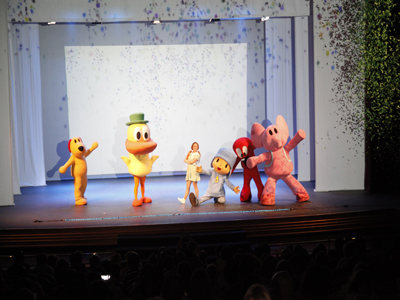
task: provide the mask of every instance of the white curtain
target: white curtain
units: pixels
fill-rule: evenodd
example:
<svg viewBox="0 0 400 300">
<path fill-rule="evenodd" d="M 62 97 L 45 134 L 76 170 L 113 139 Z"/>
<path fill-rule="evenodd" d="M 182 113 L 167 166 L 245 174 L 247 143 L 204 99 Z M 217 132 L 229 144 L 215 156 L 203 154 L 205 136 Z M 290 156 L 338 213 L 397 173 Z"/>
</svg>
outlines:
<svg viewBox="0 0 400 300">
<path fill-rule="evenodd" d="M 10 54 L 11 76 L 11 88 L 13 103 L 13 152 L 15 155 L 15 163 L 13 164 L 14 192 L 21 186 L 41 186 L 46 184 L 45 175 L 43 142 L 41 91 L 40 60 L 39 45 L 39 25 L 35 24 L 15 24 L 10 26 Z"/>
<path fill-rule="evenodd" d="M 9 67 L 8 31 L 7 16 L 7 1 L 0 1 L 0 142 L 0 206 L 9 206 L 14 204 L 14 200 L 12 186 L 12 162 L 11 131 L 11 118 L 10 113 L 11 109 L 11 105 Z"/>
<path fill-rule="evenodd" d="M 309 116 L 313 116 L 312 93 L 310 93 L 310 82 L 314 81 L 310 77 L 310 53 L 309 40 L 312 39 L 312 30 L 309 36 L 309 17 L 295 17 L 294 20 L 295 42 L 295 76 L 296 98 L 296 110 L 297 128 L 302 129 L 306 132 L 307 136 L 297 147 L 298 161 L 298 181 L 311 181 L 315 180 L 315 162 L 314 150 L 311 145 L 314 140 L 314 130 L 310 123 L 312 119 Z"/>
<path fill-rule="evenodd" d="M 304 181 L 311 181 L 310 172 L 311 165 L 310 160 L 310 141 L 309 137 L 312 130 L 309 125 L 309 102 L 310 100 L 308 86 L 309 81 L 308 58 L 308 29 L 308 24 L 307 19 L 298 18 L 272 18 L 265 22 L 265 32 L 266 40 L 265 44 L 266 58 L 266 113 L 268 125 L 275 124 L 277 115 L 282 115 L 285 119 L 288 125 L 291 139 L 298 129 L 306 130 L 307 138 L 300 143 L 290 154 L 294 167 L 293 173 L 298 175 L 299 180 Z"/>
<path fill-rule="evenodd" d="M 275 124 L 276 116 L 281 115 L 285 118 L 289 128 L 290 137 L 293 137 L 294 132 L 293 87 L 293 64 L 292 53 L 293 49 L 292 44 L 292 22 L 291 18 L 282 18 L 280 19 L 271 19 L 265 22 L 266 48 L 265 47 L 266 55 L 266 105 L 267 109 L 266 113 L 268 125 Z M 296 157 L 294 149 L 291 154 L 291 158 L 295 167 L 293 172 L 297 174 L 296 163 Z"/>
</svg>

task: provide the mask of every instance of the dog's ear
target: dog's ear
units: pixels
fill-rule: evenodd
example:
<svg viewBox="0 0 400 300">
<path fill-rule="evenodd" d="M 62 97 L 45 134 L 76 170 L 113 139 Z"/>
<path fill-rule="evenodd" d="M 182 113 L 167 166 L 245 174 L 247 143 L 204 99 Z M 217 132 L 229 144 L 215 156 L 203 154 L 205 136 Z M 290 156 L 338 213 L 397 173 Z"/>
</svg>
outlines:
<svg viewBox="0 0 400 300">
<path fill-rule="evenodd" d="M 68 149 L 71 154 L 71 146 L 70 146 L 72 139 L 70 139 L 68 143 Z"/>
</svg>

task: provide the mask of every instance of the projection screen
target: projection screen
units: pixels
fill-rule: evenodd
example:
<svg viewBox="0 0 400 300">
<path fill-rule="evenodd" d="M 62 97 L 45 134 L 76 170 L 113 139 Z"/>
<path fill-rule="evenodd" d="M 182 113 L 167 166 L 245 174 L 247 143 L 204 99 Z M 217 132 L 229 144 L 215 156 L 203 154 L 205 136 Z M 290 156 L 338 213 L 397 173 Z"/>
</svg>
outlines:
<svg viewBox="0 0 400 300">
<path fill-rule="evenodd" d="M 150 128 L 151 137 L 158 145 L 152 154 L 161 156 L 153 165 L 153 174 L 168 174 L 185 171 L 187 166 L 183 161 L 194 140 L 199 143 L 202 156 L 201 164 L 208 168 L 213 157 L 220 147 L 231 147 L 233 141 L 247 134 L 247 43 L 232 43 L 232 44 L 108 46 L 64 46 L 65 56 L 67 86 L 69 129 L 70 137 L 81 136 L 87 148 L 97 139 L 100 147 L 88 159 L 88 175 L 103 175 L 127 173 L 127 168 L 120 156 L 128 156 L 125 146 L 129 117 L 131 113 L 143 112 Z"/>
</svg>

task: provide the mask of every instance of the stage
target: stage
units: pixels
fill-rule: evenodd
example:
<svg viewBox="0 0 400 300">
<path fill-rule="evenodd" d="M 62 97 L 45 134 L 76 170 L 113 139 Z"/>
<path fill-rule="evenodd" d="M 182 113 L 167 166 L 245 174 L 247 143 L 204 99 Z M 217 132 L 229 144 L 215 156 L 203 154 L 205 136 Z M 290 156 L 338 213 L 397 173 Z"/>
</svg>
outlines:
<svg viewBox="0 0 400 300">
<path fill-rule="evenodd" d="M 364 191 L 314 192 L 314 182 L 302 182 L 310 196 L 310 200 L 303 203 L 297 203 L 289 188 L 280 180 L 277 187 L 276 204 L 272 206 L 261 206 L 257 200 L 257 189 L 252 181 L 253 201 L 248 203 L 241 203 L 238 195 L 226 187 L 226 204 L 216 204 L 212 199 L 196 207 L 192 207 L 188 198 L 185 205 L 176 200 L 185 193 L 185 177 L 180 175 L 174 176 L 148 177 L 146 181 L 146 195 L 152 198 L 154 202 L 140 207 L 132 207 L 134 182 L 132 178 L 94 179 L 89 180 L 86 194 L 88 204 L 84 206 L 74 206 L 73 181 L 52 181 L 41 187 L 26 187 L 21 189 L 22 194 L 14 197 L 15 206 L 0 207 L 0 248 L 3 255 L 17 249 L 32 251 L 62 249 L 98 249 L 117 250 L 125 240 L 142 238 L 150 240 L 162 236 L 178 237 L 184 232 L 194 235 L 209 234 L 228 239 L 229 233 L 238 232 L 246 239 L 253 242 L 266 242 L 270 244 L 313 242 L 324 241 L 338 237 L 351 237 L 355 236 L 370 237 L 374 235 L 397 235 L 400 231 L 399 199 L 393 195 L 384 195 L 370 194 Z M 202 176 L 199 186 L 200 196 L 205 192 L 208 182 L 208 176 Z M 230 181 L 242 188 L 242 173 L 232 175 Z M 262 175 L 263 183 L 267 176 Z"/>
</svg>

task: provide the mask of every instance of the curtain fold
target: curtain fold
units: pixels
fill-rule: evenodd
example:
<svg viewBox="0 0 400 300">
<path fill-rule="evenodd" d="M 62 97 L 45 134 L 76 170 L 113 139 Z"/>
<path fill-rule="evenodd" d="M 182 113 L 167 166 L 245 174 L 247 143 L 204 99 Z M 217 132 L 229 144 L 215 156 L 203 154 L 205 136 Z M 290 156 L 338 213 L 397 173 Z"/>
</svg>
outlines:
<svg viewBox="0 0 400 300">
<path fill-rule="evenodd" d="M 295 132 L 294 123 L 295 119 L 294 112 L 293 80 L 292 39 L 292 18 L 274 18 L 265 22 L 265 26 L 266 44 L 265 48 L 266 54 L 266 107 L 267 125 L 275 124 L 277 115 L 282 115 L 285 119 L 289 128 L 290 137 L 293 137 Z M 297 159 L 295 150 L 290 154 L 294 167 L 293 173 L 297 175 Z"/>
<path fill-rule="evenodd" d="M 309 57 L 309 22 L 308 17 L 294 17 L 295 41 L 295 75 L 296 97 L 296 120 L 297 128 L 302 129 L 306 132 L 307 136 L 297 147 L 298 169 L 298 181 L 308 181 L 315 180 L 314 173 L 312 169 L 315 158 L 313 155 L 314 151 L 311 148 L 311 141 L 314 140 L 312 130 L 310 124 L 311 107 L 310 102 L 311 100 L 309 86 L 309 66 L 310 62 Z"/>
<path fill-rule="evenodd" d="M 16 159 L 13 165 L 14 173 L 17 177 L 20 186 L 41 186 L 46 184 L 45 177 L 43 142 L 42 112 L 41 97 L 40 61 L 39 42 L 39 24 L 12 24 L 10 32 L 11 82 L 13 105 L 13 133 L 14 137 L 13 142 L 13 151 Z"/>
<path fill-rule="evenodd" d="M 288 124 L 290 137 L 291 139 L 299 129 L 304 129 L 308 137 L 300 143 L 290 154 L 294 167 L 293 173 L 298 175 L 299 180 L 304 181 L 312 180 L 310 173 L 311 168 L 310 133 L 311 135 L 309 106 L 310 98 L 309 90 L 308 47 L 309 34 L 308 31 L 308 19 L 299 17 L 297 18 L 273 18 L 265 22 L 266 79 L 266 107 L 267 125 L 274 124 L 277 116 L 282 115 Z"/>
<path fill-rule="evenodd" d="M 19 175 L 18 159 L 16 153 L 17 153 L 16 149 L 17 149 L 16 129 L 14 125 L 15 115 L 15 92 L 14 85 L 15 87 L 14 80 L 14 64 L 13 53 L 11 43 L 11 33 L 9 36 L 9 53 L 10 75 L 10 95 L 11 93 L 10 100 L 10 118 L 12 123 L 11 130 L 12 154 L 13 152 L 12 159 L 12 186 L 13 184 L 12 190 L 14 195 L 18 195 L 21 194 Z M 10 34 L 12 31 L 12 25 L 8 23 L 8 29 Z"/>
<path fill-rule="evenodd" d="M 0 142 L 0 202 L 0 206 L 9 206 L 14 205 L 14 201 L 12 185 L 12 156 L 13 158 L 11 143 L 12 138 L 11 121 L 11 95 L 10 91 L 9 62 L 9 45 L 8 25 L 6 21 L 6 15 L 7 5 L 6 1 L 0 1 Z"/>
</svg>

